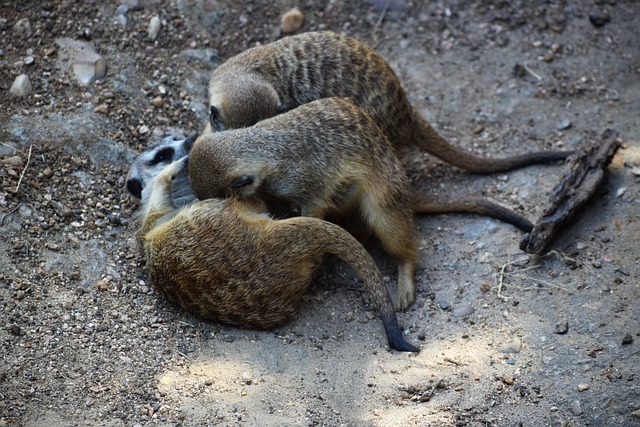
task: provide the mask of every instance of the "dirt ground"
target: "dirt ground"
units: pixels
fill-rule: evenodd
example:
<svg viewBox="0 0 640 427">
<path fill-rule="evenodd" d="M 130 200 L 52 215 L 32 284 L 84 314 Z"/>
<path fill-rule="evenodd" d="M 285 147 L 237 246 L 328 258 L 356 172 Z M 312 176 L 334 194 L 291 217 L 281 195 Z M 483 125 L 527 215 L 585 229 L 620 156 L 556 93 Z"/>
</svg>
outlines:
<svg viewBox="0 0 640 427">
<path fill-rule="evenodd" d="M 0 7 L 0 346 L 0 426 L 290 425 L 357 426 L 640 426 L 640 250 L 640 4 L 634 0 L 495 1 L 461 0 L 368 2 L 152 0 L 1 2 Z M 398 317 L 409 340 L 422 348 L 418 355 L 388 351 L 384 333 L 358 278 L 341 262 L 323 266 L 295 321 L 276 331 L 244 330 L 202 321 L 163 301 L 149 282 L 133 239 L 137 201 L 127 194 L 123 183 L 132 158 L 151 142 L 169 134 L 197 132 L 207 120 L 206 93 L 208 74 L 222 61 L 248 47 L 280 38 L 280 16 L 294 5 L 306 15 L 302 31 L 325 29 L 343 32 L 372 45 L 392 64 L 414 104 L 448 140 L 480 154 L 499 155 L 554 148 L 574 149 L 599 138 L 605 128 L 616 129 L 624 144 L 610 167 L 605 186 L 554 243 L 551 252 L 533 264 L 519 248 L 522 233 L 508 224 L 472 215 L 420 216 L 416 221 L 420 243 L 416 303 Z M 411 177 L 427 192 L 488 194 L 536 220 L 561 173 L 562 165 L 535 166 L 505 174 L 482 176 L 464 173 L 419 152 L 404 159 Z M 106 78 L 84 87 L 56 68 L 58 36 L 89 41 L 109 64 Z M 393 290 L 396 268 L 375 244 L 370 248 Z M 29 96 L 15 97 L 8 92 L 17 74 L 28 74 L 33 87 Z M 163 21 L 158 38 L 151 42 L 146 31 L 153 15 Z M 31 36 L 13 28 L 24 17 L 30 21 Z"/>
</svg>

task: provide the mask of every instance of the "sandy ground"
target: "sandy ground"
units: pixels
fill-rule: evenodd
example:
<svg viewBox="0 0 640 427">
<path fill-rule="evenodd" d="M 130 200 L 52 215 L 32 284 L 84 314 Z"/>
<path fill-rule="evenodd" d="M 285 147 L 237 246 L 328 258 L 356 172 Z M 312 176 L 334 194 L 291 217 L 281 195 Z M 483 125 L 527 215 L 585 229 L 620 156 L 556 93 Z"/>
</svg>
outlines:
<svg viewBox="0 0 640 427">
<path fill-rule="evenodd" d="M 362 426 L 625 426 L 640 425 L 639 220 L 640 190 L 640 4 L 632 0 L 533 2 L 475 1 L 391 2 L 387 9 L 365 2 L 252 2 L 188 0 L 121 2 L 4 1 L 0 6 L 0 210 L 0 426 L 289 425 Z M 468 215 L 421 216 L 415 222 L 421 236 L 417 301 L 399 316 L 408 340 L 422 346 L 418 356 L 388 351 L 382 329 L 358 278 L 340 262 L 322 268 L 295 321 L 276 331 L 243 330 L 202 321 L 163 301 L 149 282 L 133 239 L 137 201 L 126 193 L 123 183 L 132 158 L 151 142 L 167 134 L 196 132 L 205 124 L 207 75 L 222 61 L 248 47 L 280 38 L 280 15 L 297 5 L 307 18 L 301 31 L 328 29 L 344 32 L 372 45 L 392 64 L 415 105 L 448 140 L 481 154 L 495 155 L 553 148 L 577 148 L 598 139 L 605 128 L 615 129 L 625 145 L 614 159 L 607 182 L 572 225 L 565 228 L 548 254 L 532 265 L 518 247 L 522 232 L 495 220 Z M 536 166 L 506 174 L 483 176 L 467 174 L 418 152 L 404 159 L 411 177 L 427 192 L 488 194 L 536 220 L 561 173 L 562 165 Z M 56 67 L 58 36 L 89 41 L 109 64 L 106 78 L 84 87 Z M 8 93 L 17 74 L 28 74 L 33 87 L 30 95 L 16 98 Z M 374 244 L 370 248 L 393 289 L 395 266 Z M 157 41 L 148 40 L 147 29 L 153 15 L 163 22 Z M 23 17 L 30 21 L 31 35 L 13 27 Z M 513 74 L 516 64 L 526 65 L 533 73 Z"/>
</svg>

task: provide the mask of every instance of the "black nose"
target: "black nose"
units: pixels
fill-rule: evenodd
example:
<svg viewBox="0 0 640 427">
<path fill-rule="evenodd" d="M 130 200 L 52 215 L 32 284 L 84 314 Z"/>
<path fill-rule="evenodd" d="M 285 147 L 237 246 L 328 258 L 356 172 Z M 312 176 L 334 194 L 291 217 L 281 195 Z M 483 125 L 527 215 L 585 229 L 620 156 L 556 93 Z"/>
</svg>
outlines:
<svg viewBox="0 0 640 427">
<path fill-rule="evenodd" d="M 132 178 L 128 180 L 127 181 L 126 186 L 128 191 L 135 197 L 140 199 L 141 197 L 142 190 L 143 188 L 141 180 L 137 178 Z"/>
</svg>

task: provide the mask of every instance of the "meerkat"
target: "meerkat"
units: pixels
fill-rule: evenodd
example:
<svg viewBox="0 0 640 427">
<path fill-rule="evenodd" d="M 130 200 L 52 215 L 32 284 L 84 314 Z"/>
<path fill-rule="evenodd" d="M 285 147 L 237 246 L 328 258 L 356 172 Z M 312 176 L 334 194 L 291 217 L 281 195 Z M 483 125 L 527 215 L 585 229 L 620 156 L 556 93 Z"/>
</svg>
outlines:
<svg viewBox="0 0 640 427">
<path fill-rule="evenodd" d="M 232 198 L 197 201 L 177 207 L 173 199 L 172 183 L 186 165 L 184 157 L 159 171 L 150 184 L 142 190 L 142 225 L 137 236 L 144 253 L 151 282 L 163 296 L 190 312 L 207 319 L 248 328 L 267 329 L 278 327 L 291 319 L 297 312 L 303 295 L 310 285 L 313 273 L 322 255 L 326 253 L 334 254 L 346 261 L 361 277 L 383 322 L 390 347 L 400 351 L 418 352 L 418 348 L 404 340 L 388 291 L 372 258 L 357 240 L 339 226 L 316 218 L 300 217 L 283 220 L 274 220 L 264 213 L 264 208 L 259 201 Z"/>
<path fill-rule="evenodd" d="M 262 120 L 321 98 L 330 97 L 346 97 L 369 114 L 383 131 L 397 150 L 417 147 L 459 168 L 476 173 L 491 173 L 505 171 L 533 164 L 563 160 L 571 151 L 541 151 L 501 158 L 485 158 L 456 147 L 442 138 L 409 102 L 399 80 L 390 65 L 372 48 L 352 38 L 327 31 L 303 33 L 249 49 L 227 60 L 212 73 L 209 88 L 210 119 L 205 132 L 250 126 Z"/>
<path fill-rule="evenodd" d="M 358 216 L 380 241 L 383 247 L 395 260 L 398 266 L 398 278 L 396 308 L 405 309 L 413 302 L 415 293 L 414 272 L 417 253 L 416 236 L 407 175 L 385 136 L 368 114 L 345 98 L 324 98 L 301 106 L 286 113 L 259 122 L 251 127 L 201 135 L 194 143 L 189 155 L 189 176 L 194 194 L 200 199 L 225 197 L 256 198 L 268 203 L 274 201 L 300 209 L 301 215 L 324 219 L 334 216 Z"/>
<path fill-rule="evenodd" d="M 420 194 L 415 190 L 412 197 L 413 201 L 412 206 L 415 213 L 428 214 L 459 213 L 472 213 L 492 217 L 513 225 L 526 232 L 531 231 L 532 223 L 519 213 L 502 205 L 491 198 L 465 195 L 430 195 Z M 126 186 L 130 194 L 139 199 L 142 195 L 142 190 L 151 182 L 158 172 L 171 163 L 180 158 L 188 155 L 197 136 L 193 135 L 182 139 L 176 139 L 170 136 L 153 143 L 143 152 L 137 156 L 132 164 L 127 177 Z M 197 200 L 188 178 L 188 170 L 184 169 L 174 180 L 173 187 L 173 199 L 178 207 Z M 297 215 L 294 207 L 288 216 Z"/>
</svg>

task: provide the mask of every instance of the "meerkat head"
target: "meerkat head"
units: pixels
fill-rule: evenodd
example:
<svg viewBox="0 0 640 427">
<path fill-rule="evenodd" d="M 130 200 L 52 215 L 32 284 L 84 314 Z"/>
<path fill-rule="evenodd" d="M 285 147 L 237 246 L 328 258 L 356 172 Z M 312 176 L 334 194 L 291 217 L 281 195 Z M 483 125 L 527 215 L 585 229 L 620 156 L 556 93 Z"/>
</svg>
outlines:
<svg viewBox="0 0 640 427">
<path fill-rule="evenodd" d="M 136 198 L 141 198 L 143 189 L 147 186 L 162 169 L 176 160 L 188 155 L 196 138 L 195 134 L 182 139 L 175 140 L 173 136 L 169 136 L 152 144 L 134 160 L 127 177 L 126 186 L 127 190 Z"/>
<path fill-rule="evenodd" d="M 258 76 L 246 73 L 241 75 L 235 74 L 231 76 L 218 76 L 212 80 L 210 87 L 210 126 L 213 131 L 219 131 L 227 129 L 249 127 L 260 121 L 274 116 L 288 110 L 287 106 L 282 103 L 276 91 L 271 84 Z"/>
</svg>

